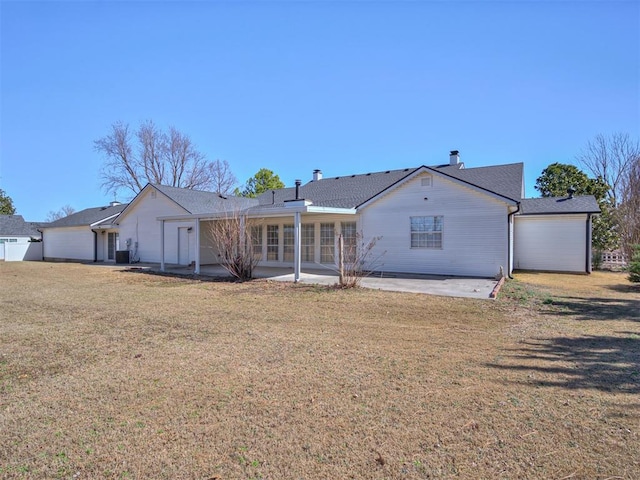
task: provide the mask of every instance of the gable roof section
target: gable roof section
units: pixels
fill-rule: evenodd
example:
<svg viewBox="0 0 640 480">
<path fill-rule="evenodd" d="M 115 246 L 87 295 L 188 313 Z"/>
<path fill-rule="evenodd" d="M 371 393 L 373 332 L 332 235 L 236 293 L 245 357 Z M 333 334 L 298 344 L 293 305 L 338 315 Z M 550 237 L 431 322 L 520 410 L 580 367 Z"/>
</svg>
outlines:
<svg viewBox="0 0 640 480">
<path fill-rule="evenodd" d="M 594 196 L 588 194 L 587 196 L 563 197 L 551 197 L 523 199 L 521 202 L 521 208 L 517 215 L 533 215 L 556 214 L 567 214 L 588 213 L 595 214 L 601 211 Z"/>
<path fill-rule="evenodd" d="M 47 225 L 46 223 L 36 222 L 26 222 L 21 215 L 0 215 L 0 236 L 27 236 L 40 238 L 41 234 L 37 229 Z"/>
<path fill-rule="evenodd" d="M 446 165 L 431 167 L 408 168 L 381 172 L 335 177 L 326 177 L 317 181 L 311 181 L 299 188 L 300 199 L 310 200 L 314 206 L 354 209 L 361 206 L 410 176 L 422 169 L 454 179 L 516 202 L 520 200 L 522 195 L 523 163 L 465 169 L 458 166 Z M 259 209 L 278 208 L 284 207 L 286 201 L 295 199 L 295 188 L 289 188 L 265 192 L 258 197 Z"/>
<path fill-rule="evenodd" d="M 44 228 L 74 227 L 81 226 L 88 226 L 103 222 L 106 220 L 114 217 L 124 210 L 127 204 L 119 204 L 114 206 L 88 208 L 57 220 L 48 224 Z"/>
<path fill-rule="evenodd" d="M 216 212 L 229 212 L 242 210 L 258 204 L 258 200 L 249 198 L 230 196 L 224 196 L 217 193 L 174 187 L 162 185 L 152 184 L 155 188 L 184 209 L 191 214 L 200 214 Z"/>
<path fill-rule="evenodd" d="M 514 163 L 513 164 L 468 168 L 458 168 L 455 166 L 446 165 L 434 168 L 440 172 L 488 191 L 510 199 L 519 202 L 523 195 L 523 163 Z"/>
</svg>

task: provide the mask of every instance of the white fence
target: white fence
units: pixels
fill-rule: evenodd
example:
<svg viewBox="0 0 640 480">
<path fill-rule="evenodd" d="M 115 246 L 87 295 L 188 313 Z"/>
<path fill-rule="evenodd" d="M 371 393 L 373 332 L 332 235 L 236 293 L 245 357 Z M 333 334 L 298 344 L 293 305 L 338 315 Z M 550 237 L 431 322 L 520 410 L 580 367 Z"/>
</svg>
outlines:
<svg viewBox="0 0 640 480">
<path fill-rule="evenodd" d="M 42 260 L 42 242 L 29 242 L 27 243 L 4 243 L 4 261 L 37 261 Z"/>
<path fill-rule="evenodd" d="M 621 251 L 617 250 L 615 251 L 603 252 L 601 258 L 601 268 L 615 269 L 627 267 L 627 258 Z"/>
</svg>

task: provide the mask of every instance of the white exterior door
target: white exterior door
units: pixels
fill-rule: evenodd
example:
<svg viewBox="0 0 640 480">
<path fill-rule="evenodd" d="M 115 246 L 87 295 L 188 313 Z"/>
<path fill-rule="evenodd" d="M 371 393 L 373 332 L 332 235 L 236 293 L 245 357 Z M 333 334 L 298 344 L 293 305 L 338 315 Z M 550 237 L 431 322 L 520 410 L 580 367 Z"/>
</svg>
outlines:
<svg viewBox="0 0 640 480">
<path fill-rule="evenodd" d="M 190 263 L 189 258 L 189 234 L 188 227 L 178 227 L 178 264 L 183 265 L 187 265 Z"/>
</svg>

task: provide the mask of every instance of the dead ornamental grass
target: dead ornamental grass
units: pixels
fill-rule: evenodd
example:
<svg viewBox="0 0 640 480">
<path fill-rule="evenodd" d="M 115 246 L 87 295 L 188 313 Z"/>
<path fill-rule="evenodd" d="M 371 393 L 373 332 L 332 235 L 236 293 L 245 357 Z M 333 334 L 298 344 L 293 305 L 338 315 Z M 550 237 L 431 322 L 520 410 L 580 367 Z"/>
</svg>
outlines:
<svg viewBox="0 0 640 480">
<path fill-rule="evenodd" d="M 622 280 L 602 281 L 597 297 L 586 297 L 584 292 L 521 277 L 505 286 L 505 299 L 495 302 L 365 290 L 338 290 L 261 281 L 240 284 L 204 282 L 79 265 L 0 262 L 0 477 L 7 478 L 183 478 L 187 479 L 286 478 L 640 478 L 640 383 L 638 291 L 624 291 Z"/>
</svg>

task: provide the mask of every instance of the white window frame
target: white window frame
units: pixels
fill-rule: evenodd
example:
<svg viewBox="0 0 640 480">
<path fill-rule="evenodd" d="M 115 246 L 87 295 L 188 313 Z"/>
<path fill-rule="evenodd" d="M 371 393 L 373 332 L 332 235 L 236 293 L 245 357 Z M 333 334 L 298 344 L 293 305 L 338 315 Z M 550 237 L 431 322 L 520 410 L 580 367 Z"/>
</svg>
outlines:
<svg viewBox="0 0 640 480">
<path fill-rule="evenodd" d="M 280 230 L 279 225 L 267 225 L 267 261 L 279 261 L 280 258 L 279 253 L 279 232 Z"/>
<path fill-rule="evenodd" d="M 418 249 L 443 249 L 444 216 L 440 215 L 433 215 L 431 216 L 414 216 L 410 217 L 410 247 Z"/>
</svg>

